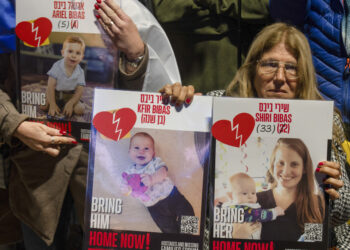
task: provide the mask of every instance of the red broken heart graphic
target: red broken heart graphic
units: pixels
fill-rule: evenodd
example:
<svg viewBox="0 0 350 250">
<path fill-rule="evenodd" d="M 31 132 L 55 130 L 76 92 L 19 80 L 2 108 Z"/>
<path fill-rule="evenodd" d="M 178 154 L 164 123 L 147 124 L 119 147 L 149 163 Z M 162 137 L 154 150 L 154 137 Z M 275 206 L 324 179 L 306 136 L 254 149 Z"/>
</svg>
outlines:
<svg viewBox="0 0 350 250">
<path fill-rule="evenodd" d="M 220 120 L 214 123 L 212 127 L 212 133 L 214 137 L 219 141 L 225 144 L 236 147 L 240 147 L 244 144 L 251 134 L 253 130 L 255 125 L 255 121 L 253 116 L 247 113 L 240 113 L 233 118 L 233 124 L 228 120 Z"/>
<path fill-rule="evenodd" d="M 106 111 L 100 112 L 95 115 L 93 119 L 93 125 L 100 133 L 109 138 L 113 140 L 117 141 L 123 138 L 133 127 L 136 121 L 136 113 L 132 109 L 128 108 L 122 108 L 112 113 Z"/>
<path fill-rule="evenodd" d="M 21 22 L 16 25 L 15 31 L 18 37 L 23 41 L 30 45 L 35 47 L 39 47 L 42 43 L 44 43 L 50 34 L 52 29 L 52 25 L 51 21 L 47 18 L 43 17 L 36 19 L 33 23 L 26 21 Z"/>
</svg>

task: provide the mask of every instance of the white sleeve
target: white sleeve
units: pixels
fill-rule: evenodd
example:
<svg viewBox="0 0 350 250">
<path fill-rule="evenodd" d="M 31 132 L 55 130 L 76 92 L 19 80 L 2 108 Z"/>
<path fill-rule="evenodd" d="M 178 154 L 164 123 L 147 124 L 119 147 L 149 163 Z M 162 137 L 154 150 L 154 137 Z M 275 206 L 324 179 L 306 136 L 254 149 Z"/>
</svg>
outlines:
<svg viewBox="0 0 350 250">
<path fill-rule="evenodd" d="M 149 51 L 149 60 L 146 72 L 146 74 L 143 86 L 143 91 L 156 92 L 163 86 L 170 83 L 181 82 L 180 74 L 174 53 L 166 34 L 154 16 L 142 4 L 135 0 L 121 0 L 121 7 L 125 12 L 133 21 L 137 27 L 141 37 L 148 47 Z"/>
</svg>

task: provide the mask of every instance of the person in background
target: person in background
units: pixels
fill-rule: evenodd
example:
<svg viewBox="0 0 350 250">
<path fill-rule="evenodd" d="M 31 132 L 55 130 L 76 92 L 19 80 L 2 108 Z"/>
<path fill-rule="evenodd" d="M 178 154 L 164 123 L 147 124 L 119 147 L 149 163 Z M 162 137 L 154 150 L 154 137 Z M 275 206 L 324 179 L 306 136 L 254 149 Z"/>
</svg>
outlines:
<svg viewBox="0 0 350 250">
<path fill-rule="evenodd" d="M 2 27 L 0 35 L 0 84 L 1 88 L 0 93 L 0 117 L 1 123 L 0 127 L 1 147 L 0 182 L 0 250 L 16 249 L 15 243 L 22 239 L 21 229 L 21 225 L 18 219 L 12 212 L 8 201 L 9 197 L 8 181 L 9 157 L 10 146 L 17 149 L 22 143 L 27 146 L 30 150 L 43 152 L 51 157 L 55 157 L 59 155 L 60 149 L 57 144 L 65 144 L 73 146 L 76 142 L 75 139 L 63 136 L 60 131 L 41 124 L 26 121 L 27 117 L 18 113 L 13 103 L 15 100 L 15 78 L 14 61 L 15 41 L 14 28 L 15 22 L 14 5 L 14 1 L 0 1 L 0 8 L 4 11 L 0 18 L 0 26 Z M 17 249 L 21 248 L 18 245 Z"/>
<path fill-rule="evenodd" d="M 182 79 L 182 84 L 186 85 L 192 84 L 198 92 L 205 93 L 214 89 L 221 89 L 225 87 L 240 66 L 239 62 L 243 61 L 255 34 L 272 21 L 269 15 L 269 0 L 227 0 L 223 1 L 213 0 L 198 0 L 194 1 L 182 0 L 151 0 L 153 3 L 153 8 L 154 14 L 166 32 L 173 47 L 178 63 Z M 241 15 L 239 12 L 239 2 L 241 2 Z"/>
<path fill-rule="evenodd" d="M 270 11 L 272 18 L 293 24 L 299 27 L 304 33 L 308 39 L 312 52 L 313 61 L 317 75 L 318 88 L 324 98 L 329 100 L 333 100 L 336 107 L 341 111 L 345 127 L 345 131 L 348 141 L 350 138 L 350 39 L 350 0 L 331 0 L 327 1 L 315 0 L 298 0 L 294 1 L 282 0 L 270 0 Z"/>
</svg>

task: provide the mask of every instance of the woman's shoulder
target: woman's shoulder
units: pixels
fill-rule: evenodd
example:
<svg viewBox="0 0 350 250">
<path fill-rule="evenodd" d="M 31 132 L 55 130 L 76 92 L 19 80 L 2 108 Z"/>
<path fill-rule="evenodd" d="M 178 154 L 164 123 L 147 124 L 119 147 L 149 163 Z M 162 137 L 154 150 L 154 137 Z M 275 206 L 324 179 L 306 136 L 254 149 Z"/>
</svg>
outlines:
<svg viewBox="0 0 350 250">
<path fill-rule="evenodd" d="M 344 142 L 346 142 L 346 138 L 345 134 L 341 115 L 336 111 L 335 110 L 333 117 L 333 129 L 332 144 L 333 144 L 332 148 L 331 161 L 335 161 L 340 163 L 341 165 L 345 165 L 346 157 L 343 146 Z"/>
<path fill-rule="evenodd" d="M 343 124 L 341 114 L 338 113 L 340 112 L 334 111 L 333 116 L 333 130 L 334 136 L 338 137 L 339 141 L 342 142 L 346 140 Z"/>
<path fill-rule="evenodd" d="M 256 193 L 259 200 L 260 199 L 267 199 L 273 197 L 272 189 L 268 189 L 270 190 L 267 190 L 259 192 Z"/>
<path fill-rule="evenodd" d="M 272 189 L 268 189 L 270 190 L 262 191 L 257 193 L 257 201 L 263 209 L 267 209 L 276 207 L 276 203 L 273 194 Z"/>
</svg>

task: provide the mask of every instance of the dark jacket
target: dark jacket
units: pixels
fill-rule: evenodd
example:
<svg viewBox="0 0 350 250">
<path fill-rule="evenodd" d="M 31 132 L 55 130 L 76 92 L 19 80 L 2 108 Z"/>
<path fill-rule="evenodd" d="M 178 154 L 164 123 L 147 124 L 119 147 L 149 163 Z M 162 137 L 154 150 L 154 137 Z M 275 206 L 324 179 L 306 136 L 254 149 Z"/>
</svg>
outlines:
<svg viewBox="0 0 350 250">
<path fill-rule="evenodd" d="M 17 241 L 21 239 L 21 235 L 19 222 L 10 209 L 8 199 L 8 190 L 0 188 L 0 245 L 9 243 Z M 8 95 L 0 90 L 0 136 L 3 142 L 7 142 L 8 144 L 12 144 L 12 135 L 15 130 L 21 122 L 28 118 L 24 115 L 19 114 L 13 105 Z M 0 169 L 1 173 L 5 172 L 1 164 Z"/>
<path fill-rule="evenodd" d="M 255 35 L 260 29 L 270 21 L 269 17 L 268 0 L 241 0 L 241 19 L 238 18 L 238 0 L 224 0 L 220 1 L 214 0 L 153 0 L 154 9 L 154 13 L 169 37 L 176 56 L 180 71 L 182 82 L 184 85 L 191 84 L 195 86 L 196 91 L 204 93 L 216 89 L 222 89 L 226 87 L 233 78 L 237 70 L 237 62 L 239 54 L 238 48 L 241 44 L 242 62 Z"/>
<path fill-rule="evenodd" d="M 79 219 L 83 220 L 83 210 L 85 193 L 87 160 L 87 153 L 82 152 L 82 146 L 66 146 L 58 157 L 55 158 L 41 152 L 34 151 L 23 145 L 20 141 L 13 137 L 13 133 L 21 123 L 28 117 L 18 113 L 7 94 L 0 90 L 0 136 L 7 144 L 11 146 L 11 159 L 14 163 L 11 168 L 9 186 L 8 190 L 0 189 L 0 244 L 5 244 L 20 240 L 21 235 L 18 219 L 32 228 L 48 245 L 52 242 L 58 222 L 60 211 L 67 189 L 71 190 L 77 208 Z"/>
</svg>

